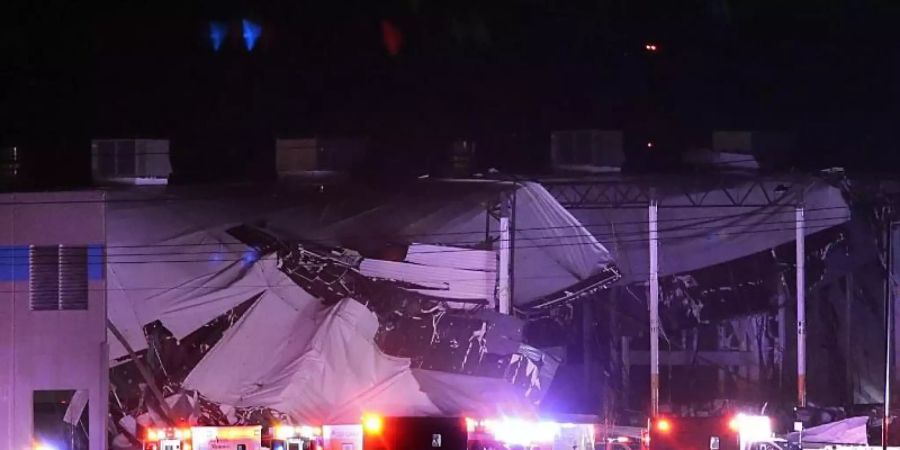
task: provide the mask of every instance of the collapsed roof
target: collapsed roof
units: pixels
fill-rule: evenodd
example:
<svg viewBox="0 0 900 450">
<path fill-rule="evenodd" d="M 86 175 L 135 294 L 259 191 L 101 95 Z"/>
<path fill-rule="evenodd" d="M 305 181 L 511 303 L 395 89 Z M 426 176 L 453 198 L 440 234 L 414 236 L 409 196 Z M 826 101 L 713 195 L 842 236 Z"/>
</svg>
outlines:
<svg viewBox="0 0 900 450">
<path fill-rule="evenodd" d="M 427 191 L 408 192 L 363 202 L 361 206 L 315 208 L 286 197 L 181 194 L 172 191 L 111 193 L 108 216 L 108 294 L 110 320 L 133 352 L 149 348 L 144 329 L 158 320 L 175 339 L 184 339 L 218 317 L 250 301 L 252 305 L 186 375 L 182 387 L 196 391 L 206 399 L 234 407 L 267 407 L 288 413 L 297 421 L 354 421 L 364 407 L 402 414 L 497 413 L 497 409 L 529 412 L 539 402 L 560 361 L 559 356 L 524 344 L 521 319 L 495 313 L 497 224 L 495 204 L 513 201 L 517 228 L 513 304 L 522 309 L 577 298 L 569 289 L 576 285 L 580 294 L 604 288 L 619 277 L 606 248 L 584 229 L 539 183 L 426 183 Z M 129 352 L 123 342 L 110 335 L 112 364 L 122 362 Z"/>
<path fill-rule="evenodd" d="M 385 194 L 359 190 L 336 201 L 319 202 L 269 193 L 170 188 L 111 194 L 108 212 L 108 279 L 110 319 L 132 349 L 139 352 L 148 348 L 145 329 L 158 322 L 179 342 L 231 311 L 245 310 L 175 383 L 219 404 L 242 408 L 268 407 L 288 413 L 296 420 L 315 421 L 356 419 L 361 408 L 377 406 L 380 410 L 405 414 L 492 413 L 500 411 L 530 411 L 542 399 L 560 361 L 559 354 L 524 343 L 522 320 L 494 312 L 499 207 L 505 204 L 514 220 L 513 304 L 520 313 L 568 302 L 607 286 L 623 275 L 627 282 L 641 284 L 646 278 L 646 208 L 566 209 L 538 183 L 476 182 L 423 182 L 404 192 Z M 783 204 L 721 208 L 689 204 L 666 208 L 683 193 L 660 191 L 661 276 L 712 266 L 792 241 L 794 204 L 801 197 L 807 206 L 808 234 L 844 222 L 849 212 L 838 190 L 819 181 L 789 192 Z M 124 345 L 111 335 L 111 363 L 123 363 L 129 354 Z M 754 197 L 754 185 L 737 183 L 735 196 Z"/>
</svg>

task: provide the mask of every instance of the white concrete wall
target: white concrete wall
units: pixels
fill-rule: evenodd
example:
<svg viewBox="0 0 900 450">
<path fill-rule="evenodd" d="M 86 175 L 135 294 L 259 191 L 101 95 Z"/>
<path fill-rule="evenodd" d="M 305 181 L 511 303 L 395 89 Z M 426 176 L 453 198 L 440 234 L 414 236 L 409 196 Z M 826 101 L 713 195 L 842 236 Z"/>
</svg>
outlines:
<svg viewBox="0 0 900 450">
<path fill-rule="evenodd" d="M 90 449 L 106 450 L 106 421 L 108 405 L 108 352 L 106 328 L 106 298 L 104 277 L 90 280 L 88 311 L 31 311 L 29 305 L 28 280 L 8 273 L 0 278 L 0 449 L 31 449 L 33 424 L 33 391 L 38 390 L 52 390 L 85 389 L 89 390 Z M 105 245 L 105 208 L 103 192 L 67 192 L 59 193 L 0 194 L 0 247 L 36 245 Z M 0 270 L 11 270 L 10 261 L 6 258 L 0 262 Z"/>
</svg>

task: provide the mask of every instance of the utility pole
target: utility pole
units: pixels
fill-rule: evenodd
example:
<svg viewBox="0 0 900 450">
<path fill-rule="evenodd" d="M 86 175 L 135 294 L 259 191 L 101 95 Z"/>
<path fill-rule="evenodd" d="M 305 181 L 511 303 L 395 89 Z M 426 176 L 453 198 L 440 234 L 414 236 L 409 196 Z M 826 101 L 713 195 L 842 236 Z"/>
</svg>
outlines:
<svg viewBox="0 0 900 450">
<path fill-rule="evenodd" d="M 805 211 L 803 205 L 798 205 L 795 210 L 796 252 L 796 288 L 797 310 L 797 360 L 798 376 L 797 382 L 798 396 L 798 404 L 801 408 L 806 406 L 806 338 L 805 303 Z"/>
</svg>

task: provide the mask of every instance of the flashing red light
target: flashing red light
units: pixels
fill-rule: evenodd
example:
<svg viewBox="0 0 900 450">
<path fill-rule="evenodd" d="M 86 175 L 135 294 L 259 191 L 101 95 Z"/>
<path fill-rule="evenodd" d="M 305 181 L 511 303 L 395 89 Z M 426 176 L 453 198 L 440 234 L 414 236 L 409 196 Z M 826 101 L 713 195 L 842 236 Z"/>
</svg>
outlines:
<svg viewBox="0 0 900 450">
<path fill-rule="evenodd" d="M 660 419 L 656 424 L 656 426 L 657 430 L 664 433 L 668 433 L 672 429 L 672 425 L 670 421 L 666 419 Z"/>
<path fill-rule="evenodd" d="M 383 426 L 383 422 L 382 418 L 376 415 L 367 415 L 363 417 L 363 426 L 368 433 L 377 434 L 381 433 Z"/>
<path fill-rule="evenodd" d="M 402 48 L 404 41 L 404 37 L 401 31 L 391 22 L 386 20 L 381 21 L 383 43 L 390 56 L 397 56 Z"/>
</svg>

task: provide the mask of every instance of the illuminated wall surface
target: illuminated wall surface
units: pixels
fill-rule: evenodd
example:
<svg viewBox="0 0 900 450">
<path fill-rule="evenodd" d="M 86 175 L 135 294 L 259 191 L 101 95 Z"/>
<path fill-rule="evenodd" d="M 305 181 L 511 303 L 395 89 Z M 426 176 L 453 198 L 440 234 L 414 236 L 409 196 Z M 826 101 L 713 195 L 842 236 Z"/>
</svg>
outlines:
<svg viewBox="0 0 900 450">
<path fill-rule="evenodd" d="M 105 206 L 101 192 L 12 194 L 0 196 L 0 448 L 15 449 L 34 448 L 82 450 L 107 448 L 105 423 L 108 401 L 108 377 L 104 254 L 105 232 Z"/>
</svg>

